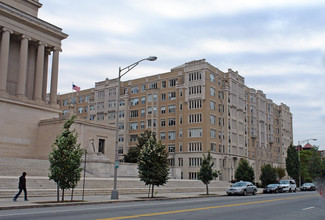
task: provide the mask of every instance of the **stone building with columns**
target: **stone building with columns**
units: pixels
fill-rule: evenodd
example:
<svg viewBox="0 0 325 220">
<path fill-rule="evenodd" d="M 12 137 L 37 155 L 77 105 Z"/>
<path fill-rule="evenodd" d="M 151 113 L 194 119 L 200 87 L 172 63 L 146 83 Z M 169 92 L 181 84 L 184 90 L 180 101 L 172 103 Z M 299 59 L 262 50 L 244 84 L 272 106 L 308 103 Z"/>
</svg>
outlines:
<svg viewBox="0 0 325 220">
<path fill-rule="evenodd" d="M 0 158 L 11 158 L 40 159 L 46 160 L 56 137 L 62 129 L 65 118 L 59 118 L 60 114 L 60 108 L 57 102 L 57 95 L 59 64 L 59 54 L 61 51 L 61 42 L 69 36 L 60 28 L 38 18 L 38 11 L 42 4 L 37 0 L 0 0 L 0 127 Z M 100 137 L 103 143 L 102 150 L 105 154 L 101 155 L 103 160 L 109 163 L 110 154 L 114 155 L 109 148 L 110 140 L 114 140 L 114 128 L 97 123 L 92 123 L 81 120 L 75 120 L 74 128 L 79 133 L 78 142 L 85 148 L 89 147 L 89 140 L 96 140 Z M 50 88 L 47 87 L 49 83 Z"/>
</svg>

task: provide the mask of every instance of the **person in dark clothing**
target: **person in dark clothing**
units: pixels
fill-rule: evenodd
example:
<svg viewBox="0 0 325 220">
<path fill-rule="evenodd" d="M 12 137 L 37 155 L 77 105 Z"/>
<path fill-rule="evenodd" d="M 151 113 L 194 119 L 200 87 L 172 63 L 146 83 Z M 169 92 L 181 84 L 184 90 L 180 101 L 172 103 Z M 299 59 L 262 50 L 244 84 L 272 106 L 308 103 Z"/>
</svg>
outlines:
<svg viewBox="0 0 325 220">
<path fill-rule="evenodd" d="M 24 191 L 24 200 L 27 201 L 28 201 L 27 196 L 26 181 L 26 172 L 23 172 L 22 175 L 21 177 L 20 175 L 18 187 L 19 191 L 12 200 L 16 202 L 17 198 L 18 198 L 22 191 Z"/>
</svg>

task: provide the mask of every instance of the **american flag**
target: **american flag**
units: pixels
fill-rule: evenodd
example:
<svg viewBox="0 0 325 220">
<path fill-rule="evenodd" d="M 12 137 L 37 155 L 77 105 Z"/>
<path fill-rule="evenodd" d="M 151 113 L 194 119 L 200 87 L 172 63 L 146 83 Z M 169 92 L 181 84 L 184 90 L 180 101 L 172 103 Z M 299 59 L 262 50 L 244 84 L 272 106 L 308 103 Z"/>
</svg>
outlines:
<svg viewBox="0 0 325 220">
<path fill-rule="evenodd" d="M 72 85 L 72 89 L 78 91 L 79 92 L 80 91 L 80 87 L 79 87 L 74 84 Z"/>
</svg>

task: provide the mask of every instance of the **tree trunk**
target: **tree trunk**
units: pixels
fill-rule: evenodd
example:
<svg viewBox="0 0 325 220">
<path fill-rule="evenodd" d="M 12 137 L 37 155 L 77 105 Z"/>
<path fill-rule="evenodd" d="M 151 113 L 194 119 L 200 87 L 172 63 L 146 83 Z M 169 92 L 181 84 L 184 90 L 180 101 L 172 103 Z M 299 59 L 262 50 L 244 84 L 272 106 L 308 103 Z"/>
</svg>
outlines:
<svg viewBox="0 0 325 220">
<path fill-rule="evenodd" d="M 208 183 L 207 185 L 206 183 L 206 190 L 208 196 L 209 194 Z"/>
<path fill-rule="evenodd" d="M 64 189 L 62 189 L 62 201 L 64 201 Z"/>
<path fill-rule="evenodd" d="M 153 199 L 154 195 L 154 185 L 152 183 L 152 194 L 151 196 Z"/>
<path fill-rule="evenodd" d="M 149 184 L 148 195 L 149 198 L 150 196 L 150 190 L 151 184 Z"/>
<path fill-rule="evenodd" d="M 59 182 L 57 182 L 57 202 L 59 202 Z"/>
<path fill-rule="evenodd" d="M 73 200 L 73 198 L 74 188 L 72 188 L 71 199 L 72 202 Z"/>
</svg>

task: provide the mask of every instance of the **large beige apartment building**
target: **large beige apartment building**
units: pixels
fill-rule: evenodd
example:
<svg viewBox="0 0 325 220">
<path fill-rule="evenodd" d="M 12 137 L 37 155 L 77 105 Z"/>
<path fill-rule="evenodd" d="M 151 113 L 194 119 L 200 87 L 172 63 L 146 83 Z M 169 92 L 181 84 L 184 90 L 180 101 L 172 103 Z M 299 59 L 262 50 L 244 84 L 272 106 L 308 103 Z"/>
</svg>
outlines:
<svg viewBox="0 0 325 220">
<path fill-rule="evenodd" d="M 122 161 L 129 148 L 135 146 L 137 142 L 137 137 L 147 129 L 156 133 L 157 138 L 161 140 L 169 152 L 170 171 L 173 178 L 190 179 L 197 179 L 197 174 L 202 161 L 202 154 L 210 151 L 215 163 L 214 169 L 221 170 L 220 180 L 233 180 L 235 171 L 241 158 L 246 158 L 255 169 L 255 180 L 259 180 L 261 165 L 270 164 L 276 167 L 285 165 L 286 149 L 292 141 L 292 115 L 288 106 L 284 104 L 277 105 L 265 95 L 262 91 L 249 88 L 245 85 L 244 78 L 230 69 L 226 72 L 221 71 L 207 62 L 203 59 L 186 63 L 173 69 L 169 72 L 132 80 L 121 82 L 119 112 L 116 114 L 117 96 L 116 92 L 118 83 L 117 79 L 107 79 L 101 82 L 96 82 L 94 90 L 89 90 L 89 96 L 94 98 L 89 100 L 88 119 L 115 126 L 117 116 L 119 117 L 118 152 Z"/>
</svg>

